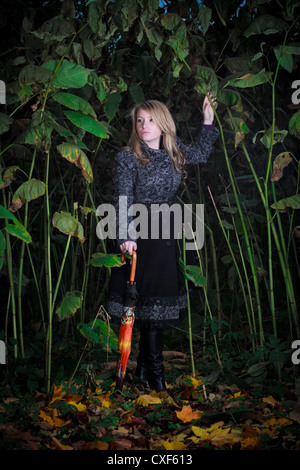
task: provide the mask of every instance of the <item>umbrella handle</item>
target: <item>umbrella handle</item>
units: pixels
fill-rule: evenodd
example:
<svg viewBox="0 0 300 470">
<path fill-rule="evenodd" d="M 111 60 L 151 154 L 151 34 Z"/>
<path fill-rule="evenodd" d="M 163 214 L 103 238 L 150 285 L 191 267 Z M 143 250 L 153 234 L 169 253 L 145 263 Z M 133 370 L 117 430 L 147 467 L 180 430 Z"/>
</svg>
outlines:
<svg viewBox="0 0 300 470">
<path fill-rule="evenodd" d="M 130 277 L 130 285 L 132 285 L 134 281 L 135 277 L 136 265 L 137 261 L 137 257 L 136 250 L 133 250 L 132 253 L 132 261 Z M 123 263 L 125 259 L 125 253 L 122 252 L 121 255 L 121 262 Z"/>
</svg>

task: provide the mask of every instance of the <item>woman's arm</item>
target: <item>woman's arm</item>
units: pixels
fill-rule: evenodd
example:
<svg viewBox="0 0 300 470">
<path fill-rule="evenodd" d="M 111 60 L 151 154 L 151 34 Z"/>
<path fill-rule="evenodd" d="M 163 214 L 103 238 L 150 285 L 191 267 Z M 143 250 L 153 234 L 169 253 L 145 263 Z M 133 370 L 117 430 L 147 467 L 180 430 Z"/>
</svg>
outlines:
<svg viewBox="0 0 300 470">
<path fill-rule="evenodd" d="M 203 123 L 202 128 L 195 144 L 195 145 L 186 146 L 184 147 L 186 159 L 186 164 L 194 164 L 205 163 L 208 159 L 212 151 L 215 142 L 219 135 L 219 131 L 214 125 L 214 111 L 213 107 L 217 107 L 217 102 L 215 98 L 211 95 L 209 95 L 210 101 L 206 95 L 203 104 Z"/>
<path fill-rule="evenodd" d="M 128 214 L 128 210 L 133 203 L 134 197 L 134 189 L 137 169 L 132 154 L 129 150 L 123 150 L 116 155 L 115 160 L 115 186 L 116 184 L 113 201 L 116 212 L 116 230 L 117 244 L 120 248 L 122 252 L 126 250 L 131 254 L 134 246 L 136 247 L 135 231 L 128 233 L 128 228 L 132 219 Z"/>
</svg>

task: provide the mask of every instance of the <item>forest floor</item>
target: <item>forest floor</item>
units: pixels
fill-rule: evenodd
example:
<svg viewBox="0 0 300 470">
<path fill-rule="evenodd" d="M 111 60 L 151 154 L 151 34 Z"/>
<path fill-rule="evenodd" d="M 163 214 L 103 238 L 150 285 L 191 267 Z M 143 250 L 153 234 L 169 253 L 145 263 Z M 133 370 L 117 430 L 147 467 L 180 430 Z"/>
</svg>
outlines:
<svg viewBox="0 0 300 470">
<path fill-rule="evenodd" d="M 166 350 L 164 354 L 166 374 L 167 391 L 157 393 L 136 383 L 133 378 L 136 362 L 129 360 L 127 379 L 121 393 L 116 390 L 114 378 L 116 367 L 114 362 L 107 362 L 100 375 L 91 371 L 81 380 L 74 379 L 69 387 L 67 382 L 61 381 L 55 383 L 50 397 L 36 389 L 19 395 L 13 387 L 2 382 L 0 404 L 0 450 L 7 450 L 138 450 L 189 451 L 210 449 L 257 450 L 300 450 L 300 408 L 293 380 L 289 383 L 281 383 L 279 387 L 254 382 L 250 384 L 237 378 L 236 383 L 232 374 L 228 384 L 222 374 L 213 383 L 199 375 L 191 376 L 188 354 Z"/>
</svg>

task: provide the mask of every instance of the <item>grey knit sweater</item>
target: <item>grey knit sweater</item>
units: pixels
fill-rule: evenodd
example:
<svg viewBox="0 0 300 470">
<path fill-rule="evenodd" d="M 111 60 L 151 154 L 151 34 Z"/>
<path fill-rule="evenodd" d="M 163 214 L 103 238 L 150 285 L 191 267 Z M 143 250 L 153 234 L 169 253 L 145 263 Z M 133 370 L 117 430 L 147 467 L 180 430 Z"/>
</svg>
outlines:
<svg viewBox="0 0 300 470">
<path fill-rule="evenodd" d="M 117 247 L 125 241 L 130 240 L 136 241 L 136 236 L 128 235 L 127 228 L 133 218 L 123 207 L 119 205 L 119 196 L 127 196 L 127 208 L 129 209 L 132 204 L 137 203 L 143 204 L 148 207 L 152 204 L 161 204 L 166 203 L 170 205 L 176 201 L 176 193 L 180 185 L 182 176 L 182 172 L 176 170 L 166 150 L 162 149 L 157 150 L 149 148 L 146 144 L 143 144 L 143 150 L 147 156 L 151 158 L 151 163 L 146 166 L 140 164 L 138 160 L 130 150 L 124 149 L 119 152 L 115 158 L 115 190 L 113 201 L 116 210 L 117 242 Z M 195 145 L 185 146 L 177 137 L 177 144 L 181 150 L 185 151 L 186 164 L 194 164 L 205 163 L 208 159 L 210 155 L 214 144 L 219 135 L 219 130 L 213 126 L 209 126 L 203 125 Z M 126 234 L 127 236 L 122 236 L 122 232 Z"/>
</svg>

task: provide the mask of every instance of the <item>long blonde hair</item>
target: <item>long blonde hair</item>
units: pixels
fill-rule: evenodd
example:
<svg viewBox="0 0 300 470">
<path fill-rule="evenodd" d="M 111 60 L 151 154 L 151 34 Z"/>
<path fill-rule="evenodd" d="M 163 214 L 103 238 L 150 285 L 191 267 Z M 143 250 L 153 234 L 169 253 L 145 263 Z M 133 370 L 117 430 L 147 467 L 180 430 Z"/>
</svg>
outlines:
<svg viewBox="0 0 300 470">
<path fill-rule="evenodd" d="M 138 104 L 133 108 L 131 113 L 132 117 L 132 132 L 128 144 L 128 148 L 133 152 L 140 162 L 141 164 L 146 165 L 152 161 L 142 152 L 141 141 L 138 136 L 136 129 L 137 115 L 139 110 L 142 109 L 150 114 L 154 122 L 162 131 L 163 144 L 173 163 L 175 168 L 179 171 L 184 170 L 185 160 L 185 155 L 179 148 L 176 142 L 176 128 L 175 123 L 171 114 L 167 107 L 159 101 L 155 100 L 149 100 L 143 103 Z"/>
</svg>

